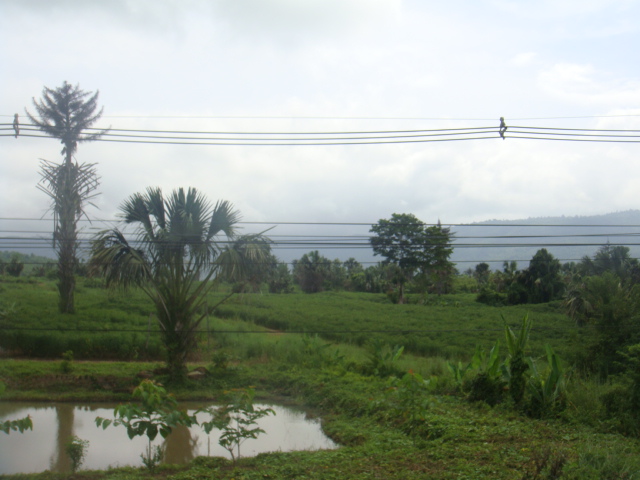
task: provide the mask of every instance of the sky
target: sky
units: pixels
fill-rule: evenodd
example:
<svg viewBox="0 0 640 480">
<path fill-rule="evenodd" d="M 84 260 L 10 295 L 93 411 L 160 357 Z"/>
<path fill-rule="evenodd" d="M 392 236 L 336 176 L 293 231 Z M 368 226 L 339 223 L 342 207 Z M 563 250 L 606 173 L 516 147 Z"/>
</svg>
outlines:
<svg viewBox="0 0 640 480">
<path fill-rule="evenodd" d="M 45 87 L 56 88 L 66 81 L 88 92 L 98 91 L 104 117 L 95 126 L 115 129 L 254 132 L 343 132 L 498 127 L 500 116 L 510 125 L 562 128 L 640 129 L 640 2 L 625 0 L 516 1 L 512 0 L 139 0 L 0 0 L 0 123 L 11 123 L 16 112 L 23 122 Z M 154 185 L 167 192 L 179 187 L 196 187 L 212 200 L 228 199 L 241 211 L 244 221 L 279 224 L 271 233 L 344 234 L 367 231 L 361 227 L 286 225 L 290 223 L 373 223 L 394 213 L 412 213 L 426 223 L 459 224 L 486 220 L 599 214 L 640 208 L 640 143 L 598 143 L 530 140 L 498 137 L 494 139 L 444 142 L 317 146 L 244 146 L 165 145 L 98 142 L 80 144 L 76 160 L 96 164 L 101 178 L 100 195 L 87 211 L 91 218 L 114 219 L 123 200 Z M 5 136 L 0 139 L 0 229 L 47 230 L 51 224 L 39 222 L 30 227 L 7 218 L 50 218 L 48 198 L 37 189 L 40 158 L 59 162 L 61 145 L 54 139 Z M 251 231 L 264 226 L 250 223 L 244 229 Z"/>
</svg>

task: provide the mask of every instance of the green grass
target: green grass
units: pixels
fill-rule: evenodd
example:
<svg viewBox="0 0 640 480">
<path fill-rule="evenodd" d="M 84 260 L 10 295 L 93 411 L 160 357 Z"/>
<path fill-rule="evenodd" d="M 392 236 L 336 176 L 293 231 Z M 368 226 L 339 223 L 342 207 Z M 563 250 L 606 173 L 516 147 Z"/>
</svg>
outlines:
<svg viewBox="0 0 640 480">
<path fill-rule="evenodd" d="M 533 351 L 544 352 L 544 343 L 551 343 L 559 354 L 564 357 L 570 355 L 576 343 L 577 332 L 567 317 L 555 305 L 533 305 L 506 307 L 492 307 L 477 303 L 473 294 L 446 295 L 435 297 L 425 305 L 418 304 L 398 305 L 391 304 L 384 295 L 346 292 L 324 292 L 316 294 L 264 295 L 257 294 L 234 297 L 217 309 L 216 315 L 231 319 L 241 319 L 281 331 L 316 332 L 326 339 L 363 346 L 373 338 L 379 338 L 391 345 L 404 345 L 407 351 L 423 356 L 457 359 L 468 358 L 477 343 L 489 350 L 496 339 L 503 337 L 503 315 L 510 325 L 518 325 L 524 315 L 528 313 L 534 320 L 530 343 Z"/>
<path fill-rule="evenodd" d="M 280 479 L 303 478 L 338 479 L 381 478 L 390 479 L 422 478 L 445 479 L 519 479 L 533 473 L 537 464 L 548 470 L 555 459 L 565 459 L 562 479 L 640 479 L 640 442 L 622 436 L 600 432 L 588 426 L 574 424 L 562 419 L 534 420 L 518 414 L 507 406 L 492 409 L 483 404 L 470 404 L 460 397 L 433 393 L 429 397 L 428 421 L 437 428 L 438 434 L 433 437 L 413 437 L 403 432 L 386 400 L 388 380 L 366 376 L 335 366 L 315 368 L 273 360 L 269 362 L 244 362 L 234 365 L 229 372 L 221 372 L 217 379 L 176 390 L 178 396 L 195 391 L 214 397 L 220 388 L 214 385 L 224 379 L 225 387 L 255 385 L 260 392 L 302 404 L 322 415 L 324 431 L 344 446 L 332 451 L 263 454 L 253 458 L 241 458 L 237 465 L 220 458 L 199 458 L 185 466 L 163 466 L 154 475 L 143 469 L 124 468 L 98 472 L 77 472 L 75 479 L 128 479 L 151 478 L 184 479 Z M 19 361 L 0 370 L 0 374 L 10 371 L 12 377 L 23 377 L 32 369 L 40 375 L 50 372 L 41 362 Z M 119 363 L 91 363 L 85 364 L 83 373 L 96 376 L 121 372 L 126 365 Z M 16 477 L 42 480 L 67 478 L 62 474 L 43 473 Z M 123 378 L 135 370 L 128 366 Z"/>
<path fill-rule="evenodd" d="M 233 297 L 201 326 L 212 335 L 203 335 L 190 367 L 204 365 L 213 373 L 208 379 L 170 388 L 179 399 L 215 399 L 224 389 L 254 385 L 261 399 L 282 399 L 305 406 L 322 416 L 324 431 L 344 446 L 335 451 L 276 453 L 241 459 L 236 466 L 221 458 L 200 458 L 185 466 L 164 466 L 153 475 L 142 469 L 123 468 L 100 472 L 79 472 L 74 479 L 134 479 L 145 478 L 182 479 L 290 479 L 297 478 L 342 479 L 367 478 L 502 479 L 549 478 L 553 463 L 564 462 L 562 479 L 640 479 L 640 441 L 612 433 L 616 427 L 603 419 L 599 397 L 609 386 L 574 376 L 569 383 L 568 409 L 556 417 L 536 421 L 523 415 L 507 402 L 490 409 L 485 403 L 471 404 L 457 391 L 446 366 L 449 359 L 469 359 L 478 343 L 489 349 L 496 339 L 504 339 L 502 315 L 515 327 L 528 311 L 535 325 L 531 337 L 531 355 L 541 356 L 546 342 L 567 359 L 580 340 L 573 326 L 554 304 L 498 308 L 477 304 L 469 294 L 435 297 L 425 304 L 391 305 L 383 295 L 326 292 L 319 294 L 264 295 L 256 294 Z M 108 332 L 120 328 L 147 329 L 152 306 L 138 291 L 118 295 L 82 283 L 77 295 L 77 315 L 57 315 L 55 308 L 57 296 L 53 282 L 0 282 L 0 310 L 9 312 L 0 318 L 0 326 L 85 328 L 91 331 L 76 336 L 94 341 L 93 354 L 104 359 L 114 354 L 95 347 L 127 343 L 123 332 Z M 73 400 L 127 400 L 141 370 L 150 371 L 161 365 L 159 352 L 154 362 L 83 362 L 77 354 L 69 372 L 63 373 L 59 354 L 52 360 L 0 359 L 0 379 L 6 387 L 4 399 Z M 428 405 L 421 436 L 407 433 L 408 409 L 387 379 L 367 375 L 372 339 L 407 346 L 407 352 L 392 366 L 399 372 L 413 371 L 432 381 L 426 394 Z M 39 332 L 46 348 L 68 346 L 72 333 Z M 65 478 L 63 474 L 48 473 L 19 477 L 43 480 Z M 214 358 L 226 360 L 223 368 L 215 369 Z M 221 293 L 213 294 L 209 302 L 212 306 Z M 396 334 L 409 330 L 426 330 L 419 333 Z M 147 339 L 141 333 L 137 346 Z M 117 354 L 129 358 L 126 350 Z"/>
<path fill-rule="evenodd" d="M 291 332 L 316 332 L 327 340 L 363 347 L 376 337 L 391 345 L 403 345 L 407 351 L 419 356 L 449 359 L 467 359 L 477 343 L 489 350 L 497 338 L 502 338 L 503 316 L 512 325 L 517 325 L 527 312 L 535 319 L 530 344 L 533 351 L 542 354 L 545 343 L 551 343 L 561 357 L 569 358 L 580 341 L 579 333 L 556 305 L 532 305 L 497 308 L 477 303 L 473 294 L 462 294 L 427 297 L 425 304 L 393 305 L 381 294 L 338 292 L 325 292 L 316 294 L 299 293 L 282 295 L 244 294 L 233 297 L 213 312 L 215 316 L 234 321 L 242 320 L 278 331 Z M 0 327 L 20 329 L 4 331 L 0 345 L 9 350 L 18 349 L 31 356 L 58 358 L 65 351 L 72 350 L 77 358 L 120 359 L 162 359 L 161 347 L 153 317 L 154 307 L 141 291 L 113 292 L 95 286 L 95 281 L 79 279 L 76 297 L 77 312 L 74 316 L 57 313 L 57 290 L 54 282 L 45 280 L 21 281 L 0 276 L 0 314 Z M 209 305 L 215 305 L 226 292 L 211 293 Z M 60 329 L 82 329 L 76 335 Z"/>
</svg>

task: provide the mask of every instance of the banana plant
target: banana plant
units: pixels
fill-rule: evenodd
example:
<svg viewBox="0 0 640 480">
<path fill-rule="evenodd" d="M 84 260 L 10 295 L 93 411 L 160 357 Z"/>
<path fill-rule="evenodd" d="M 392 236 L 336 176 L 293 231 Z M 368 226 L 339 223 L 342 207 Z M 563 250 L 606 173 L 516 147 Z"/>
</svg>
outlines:
<svg viewBox="0 0 640 480">
<path fill-rule="evenodd" d="M 558 357 L 550 345 L 546 344 L 547 368 L 547 372 L 539 372 L 535 362 L 529 357 L 528 364 L 532 374 L 527 387 L 532 399 L 532 413 L 538 416 L 545 416 L 563 408 L 566 395 L 565 373 Z"/>
<path fill-rule="evenodd" d="M 506 341 L 509 355 L 503 369 L 504 376 L 508 379 L 509 385 L 509 392 L 515 404 L 519 405 L 522 401 L 525 392 L 527 380 L 525 375 L 529 367 L 525 354 L 527 348 L 532 322 L 526 313 L 522 320 L 520 331 L 516 335 L 503 317 Z"/>
</svg>

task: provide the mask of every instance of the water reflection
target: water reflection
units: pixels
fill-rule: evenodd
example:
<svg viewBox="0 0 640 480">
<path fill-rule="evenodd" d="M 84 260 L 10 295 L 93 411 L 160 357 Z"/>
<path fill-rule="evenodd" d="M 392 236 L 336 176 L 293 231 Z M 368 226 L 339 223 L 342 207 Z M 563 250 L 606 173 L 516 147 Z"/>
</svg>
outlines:
<svg viewBox="0 0 640 480">
<path fill-rule="evenodd" d="M 33 431 L 0 435 L 0 474 L 41 472 L 47 469 L 58 472 L 69 472 L 71 464 L 64 447 L 71 436 L 75 435 L 90 442 L 83 468 L 92 469 L 105 469 L 110 466 L 141 465 L 140 455 L 147 446 L 147 437 L 137 437 L 130 441 L 124 427 L 110 427 L 106 430 L 98 429 L 94 421 L 96 416 L 112 418 L 114 404 L 94 404 L 77 406 L 69 403 L 42 404 L 19 402 L 0 402 L 0 420 L 21 418 L 31 414 L 34 426 Z M 251 456 L 270 451 L 329 449 L 338 447 L 322 433 L 319 422 L 307 419 L 303 411 L 275 405 L 259 405 L 276 410 L 276 416 L 270 416 L 260 419 L 258 425 L 267 432 L 255 440 L 247 440 L 241 447 L 241 456 Z M 198 456 L 212 455 L 229 457 L 228 452 L 218 445 L 218 432 L 214 430 L 207 436 L 201 428 L 196 426 L 191 428 L 181 427 L 175 429 L 167 439 L 158 438 L 152 443 L 163 447 L 166 463 L 186 463 Z M 203 405 L 190 404 L 188 408 L 190 413 Z M 208 420 L 207 415 L 199 414 L 198 420 Z"/>
</svg>

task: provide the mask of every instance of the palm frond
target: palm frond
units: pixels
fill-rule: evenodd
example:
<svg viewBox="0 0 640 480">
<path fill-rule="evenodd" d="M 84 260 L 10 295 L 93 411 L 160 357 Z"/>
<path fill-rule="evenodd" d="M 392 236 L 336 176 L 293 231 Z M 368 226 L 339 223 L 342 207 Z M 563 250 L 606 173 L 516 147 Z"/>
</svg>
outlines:
<svg viewBox="0 0 640 480">
<path fill-rule="evenodd" d="M 207 239 L 212 240 L 214 236 L 224 233 L 228 237 L 233 238 L 236 233 L 235 226 L 241 219 L 240 213 L 233 209 L 233 205 L 227 201 L 218 201 L 214 207 L 211 217 Z"/>
<path fill-rule="evenodd" d="M 108 287 L 115 287 L 128 288 L 134 286 L 142 286 L 150 280 L 150 269 L 144 251 L 131 247 L 123 234 L 118 229 L 99 232 L 91 243 L 91 257 L 88 264 L 90 275 L 98 275 L 104 278 Z"/>
</svg>

